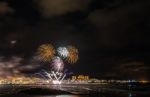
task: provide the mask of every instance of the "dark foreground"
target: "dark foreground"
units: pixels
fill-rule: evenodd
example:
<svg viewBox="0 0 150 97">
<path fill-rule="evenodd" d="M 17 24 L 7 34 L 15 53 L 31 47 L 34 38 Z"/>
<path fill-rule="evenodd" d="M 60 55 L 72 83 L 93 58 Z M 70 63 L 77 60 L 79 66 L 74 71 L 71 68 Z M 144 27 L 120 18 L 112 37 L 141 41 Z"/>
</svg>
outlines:
<svg viewBox="0 0 150 97">
<path fill-rule="evenodd" d="M 125 85 L 0 85 L 0 97 L 150 97 L 150 89 L 149 85 L 131 86 L 130 87 Z"/>
</svg>

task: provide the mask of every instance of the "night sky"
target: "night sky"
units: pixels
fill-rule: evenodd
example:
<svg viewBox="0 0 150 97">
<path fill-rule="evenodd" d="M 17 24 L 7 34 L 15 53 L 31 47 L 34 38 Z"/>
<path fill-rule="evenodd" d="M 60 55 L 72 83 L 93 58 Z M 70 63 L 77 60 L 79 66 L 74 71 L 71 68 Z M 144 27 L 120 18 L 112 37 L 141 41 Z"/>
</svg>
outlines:
<svg viewBox="0 0 150 97">
<path fill-rule="evenodd" d="M 112 79 L 149 79 L 148 75 L 150 72 L 150 30 L 150 0 L 0 0 L 0 76 L 25 75 L 30 75 L 43 69 L 47 69 L 48 66 L 38 61 L 34 60 L 36 50 L 40 45 L 45 43 L 49 43 L 53 44 L 56 48 L 60 46 L 72 45 L 79 49 L 79 58 L 78 62 L 72 65 L 65 62 L 65 68 L 68 69 L 68 72 L 72 72 L 75 74 L 89 74 L 91 77 Z"/>
</svg>

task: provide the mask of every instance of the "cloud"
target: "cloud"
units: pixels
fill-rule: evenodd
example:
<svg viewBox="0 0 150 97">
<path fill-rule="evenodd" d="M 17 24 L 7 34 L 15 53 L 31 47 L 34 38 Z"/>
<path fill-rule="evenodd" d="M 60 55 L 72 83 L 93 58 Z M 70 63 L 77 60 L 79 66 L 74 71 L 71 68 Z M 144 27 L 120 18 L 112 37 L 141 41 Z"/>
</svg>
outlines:
<svg viewBox="0 0 150 97">
<path fill-rule="evenodd" d="M 127 79 L 130 78 L 136 79 L 147 78 L 149 73 L 150 67 L 149 65 L 142 61 L 138 61 L 132 60 L 133 61 L 122 62 L 117 64 L 117 63 L 113 66 L 111 70 L 110 71 L 112 72 L 107 72 L 106 75 L 108 75 L 115 76 L 115 77 Z"/>
<path fill-rule="evenodd" d="M 13 56 L 9 58 L 4 57 L 0 57 L 0 77 L 7 77 L 15 75 L 24 75 L 28 73 L 22 73 L 26 71 L 29 72 L 27 71 L 32 71 L 40 67 L 40 65 L 36 62 L 30 62 L 24 63 L 22 62 L 26 60 L 25 59 L 20 57 L 14 56 Z"/>
<path fill-rule="evenodd" d="M 9 3 L 4 2 L 0 2 L 0 15 L 5 15 L 9 13 L 13 13 L 15 11 L 7 4 Z"/>
<path fill-rule="evenodd" d="M 142 1 L 144 2 L 139 2 L 128 4 L 114 8 L 110 9 L 99 9 L 94 11 L 88 16 L 88 20 L 94 27 L 95 33 L 96 33 L 95 35 L 99 41 L 98 40 L 98 44 L 102 47 L 119 48 L 124 48 L 129 46 L 130 44 L 135 45 L 141 45 L 145 42 L 146 43 L 148 42 L 144 39 L 147 35 L 146 36 L 147 31 L 150 31 L 150 29 L 145 27 L 150 24 L 149 20 L 150 14 L 149 10 L 150 8 L 149 6 L 150 2 L 148 1 Z M 145 26 L 141 27 L 141 23 L 144 23 Z"/>
<path fill-rule="evenodd" d="M 7 59 L 3 57 L 1 57 L 0 60 L 0 74 L 1 78 L 3 76 L 9 76 L 14 74 L 18 74 L 21 72 L 17 70 L 17 69 L 15 68 L 19 66 L 21 61 L 22 61 L 22 58 L 18 57 L 12 57 L 9 59 Z"/>
<path fill-rule="evenodd" d="M 120 70 L 122 71 L 120 72 L 129 72 L 136 73 L 145 71 L 150 69 L 150 67 L 149 66 L 145 66 L 147 65 L 143 62 L 138 62 L 134 61 L 132 62 L 128 62 L 120 64 L 116 69 L 117 70 L 121 71 Z"/>
<path fill-rule="evenodd" d="M 67 13 L 77 11 L 81 11 L 87 8 L 88 4 L 89 4 L 90 0 L 35 0 L 36 4 L 37 4 L 40 11 L 44 17 L 48 17 L 55 16 L 63 15 Z"/>
</svg>

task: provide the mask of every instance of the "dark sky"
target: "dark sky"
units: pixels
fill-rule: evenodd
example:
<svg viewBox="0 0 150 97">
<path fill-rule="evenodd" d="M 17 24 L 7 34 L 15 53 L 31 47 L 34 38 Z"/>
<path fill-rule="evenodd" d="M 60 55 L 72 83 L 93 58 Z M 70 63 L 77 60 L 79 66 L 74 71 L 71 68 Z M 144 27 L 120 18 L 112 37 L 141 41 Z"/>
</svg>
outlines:
<svg viewBox="0 0 150 97">
<path fill-rule="evenodd" d="M 46 66 L 41 63 L 37 62 L 33 60 L 36 50 L 41 44 L 47 43 L 51 43 L 56 47 L 69 45 L 73 45 L 78 48 L 79 52 L 79 59 L 77 63 L 73 65 L 67 64 L 65 65 L 69 72 L 74 72 L 74 74 L 88 74 L 93 77 L 104 78 L 131 79 L 149 79 L 148 75 L 150 72 L 150 37 L 149 39 L 150 33 L 150 0 L 0 0 L 0 75 L 6 76 L 16 74 L 28 74 L 34 73 L 38 71 L 42 68 L 44 69 Z"/>
</svg>

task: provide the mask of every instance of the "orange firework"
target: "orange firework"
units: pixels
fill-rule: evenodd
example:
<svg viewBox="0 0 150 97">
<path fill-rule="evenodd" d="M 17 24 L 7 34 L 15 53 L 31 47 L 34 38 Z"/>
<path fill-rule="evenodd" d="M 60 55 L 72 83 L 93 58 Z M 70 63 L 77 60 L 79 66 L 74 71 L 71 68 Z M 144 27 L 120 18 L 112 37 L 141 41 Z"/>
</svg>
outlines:
<svg viewBox="0 0 150 97">
<path fill-rule="evenodd" d="M 67 49 L 69 53 L 67 59 L 68 62 L 71 63 L 75 63 L 78 59 L 78 51 L 75 47 L 71 46 L 68 46 Z"/>
<path fill-rule="evenodd" d="M 41 60 L 46 61 L 47 61 L 51 60 L 55 53 L 54 47 L 50 44 L 43 44 L 38 48 L 37 53 Z"/>
</svg>

